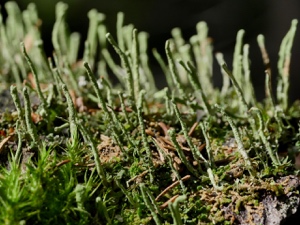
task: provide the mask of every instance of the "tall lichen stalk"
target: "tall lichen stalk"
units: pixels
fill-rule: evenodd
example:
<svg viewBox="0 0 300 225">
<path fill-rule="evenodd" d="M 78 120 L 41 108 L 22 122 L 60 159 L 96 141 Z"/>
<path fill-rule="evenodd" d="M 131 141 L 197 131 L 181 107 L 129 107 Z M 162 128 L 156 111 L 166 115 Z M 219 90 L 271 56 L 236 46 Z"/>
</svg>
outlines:
<svg viewBox="0 0 300 225">
<path fill-rule="evenodd" d="M 85 224 L 102 221 L 108 224 L 195 224 L 202 222 L 223 222 L 228 218 L 234 221 L 236 212 L 242 209 L 241 204 L 251 206 L 253 211 L 261 209 L 251 202 L 262 201 L 256 190 L 282 194 L 284 184 L 274 182 L 279 177 L 297 173 L 291 162 L 293 158 L 282 156 L 298 151 L 300 140 L 299 125 L 293 121 L 300 119 L 300 106 L 297 102 L 291 105 L 288 98 L 289 82 L 289 67 L 293 41 L 296 30 L 297 20 L 293 20 L 290 30 L 284 38 L 279 52 L 277 93 L 274 99 L 270 79 L 276 72 L 270 70 L 268 56 L 262 35 L 257 36 L 266 70 L 261 73 L 266 76 L 266 99 L 262 102 L 257 101 L 251 79 L 249 45 L 243 41 L 244 30 L 238 31 L 232 66 L 228 67 L 221 53 L 214 55 L 211 40 L 208 36 L 208 25 L 202 21 L 196 25 L 196 34 L 187 41 L 183 39 L 180 29 L 176 28 L 171 31 L 172 38 L 166 41 L 164 53 L 153 49 L 153 55 L 165 76 L 168 85 L 161 90 L 157 90 L 155 83 L 156 74 L 152 74 L 147 45 L 147 33 L 138 31 L 132 24 L 124 26 L 124 13 L 117 14 L 117 35 L 116 40 L 105 28 L 105 15 L 94 9 L 88 13 L 90 23 L 82 60 L 77 56 L 81 39 L 79 33 L 70 33 L 66 22 L 67 4 L 59 2 L 56 7 L 56 19 L 52 33 L 53 55 L 45 56 L 39 29 L 40 20 L 34 4 L 30 4 L 24 12 L 20 12 L 16 3 L 8 2 L 5 6 L 8 16 L 5 22 L 0 14 L 0 75 L 1 87 L 9 88 L 16 110 L 10 125 L 2 114 L 3 130 L 14 129 L 13 135 L 17 135 L 16 148 L 11 148 L 10 168 L 3 168 L 4 174 L 0 176 L 0 221 L 7 224 L 35 220 L 42 222 L 50 221 L 71 223 L 75 221 Z M 224 80 L 221 91 L 213 85 L 213 73 L 221 72 Z M 220 65 L 220 71 L 212 71 L 214 57 Z M 283 144 L 288 147 L 283 154 L 279 155 L 279 147 Z M 28 151 L 33 154 L 32 160 L 25 161 Z M 228 201 L 231 192 L 240 198 Z M 244 186 L 249 187 L 251 194 L 242 190 Z M 48 208 L 50 217 L 42 212 Z M 15 183 L 13 194 L 8 191 Z M 113 82 L 113 77 L 118 79 L 118 85 Z M 29 189 L 31 185 L 36 185 L 36 189 Z M 61 204 L 59 197 L 66 203 Z"/>
</svg>

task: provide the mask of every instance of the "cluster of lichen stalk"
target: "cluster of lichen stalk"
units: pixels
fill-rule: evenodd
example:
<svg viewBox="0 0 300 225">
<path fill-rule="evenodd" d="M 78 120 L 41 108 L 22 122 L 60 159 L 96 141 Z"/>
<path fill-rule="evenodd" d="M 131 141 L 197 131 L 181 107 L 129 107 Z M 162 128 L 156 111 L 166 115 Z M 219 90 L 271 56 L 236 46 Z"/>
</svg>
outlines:
<svg viewBox="0 0 300 225">
<path fill-rule="evenodd" d="M 112 131 L 111 136 L 116 144 L 121 148 L 124 157 L 141 157 L 141 151 L 145 149 L 150 180 L 153 180 L 155 170 L 152 160 L 151 140 L 146 133 L 143 115 L 153 113 L 153 110 L 177 117 L 183 134 L 198 166 L 194 166 L 186 157 L 177 140 L 175 129 L 171 128 L 167 133 L 180 159 L 190 173 L 196 177 L 208 176 L 215 190 L 223 190 L 216 181 L 214 172 L 215 164 L 208 131 L 211 119 L 220 116 L 230 124 L 237 146 L 238 152 L 251 176 L 255 176 L 256 170 L 243 143 L 243 131 L 237 127 L 235 119 L 227 111 L 231 111 L 248 122 L 251 128 L 251 137 L 262 143 L 264 150 L 275 167 L 285 163 L 278 157 L 277 150 L 268 140 L 268 131 L 265 126 L 266 119 L 273 118 L 277 121 L 279 129 L 285 129 L 283 122 L 288 107 L 289 67 L 292 45 L 298 20 L 293 20 L 291 27 L 281 44 L 278 65 L 277 101 L 275 101 L 271 87 L 271 72 L 263 35 L 259 35 L 257 39 L 266 67 L 266 101 L 268 112 L 257 103 L 251 81 L 249 59 L 249 45 L 243 43 L 244 30 L 240 30 L 237 35 L 232 67 L 232 71 L 227 67 L 221 53 L 216 53 L 216 59 L 220 65 L 223 76 L 223 85 L 220 91 L 213 88 L 212 75 L 212 65 L 213 57 L 211 41 L 208 37 L 208 29 L 205 22 L 199 22 L 196 27 L 198 32 L 187 42 L 182 38 L 180 29 L 176 28 L 172 30 L 172 38 L 166 42 L 165 49 L 167 63 L 164 56 L 154 49 L 153 54 L 165 75 L 168 87 L 158 91 L 149 64 L 146 33 L 137 31 L 131 24 L 123 26 L 124 15 L 120 12 L 117 17 L 117 36 L 116 41 L 104 26 L 105 16 L 94 9 L 88 13 L 90 23 L 82 61 L 78 61 L 78 53 L 80 38 L 78 33 L 68 33 L 67 25 L 65 20 L 67 7 L 63 2 L 56 5 L 56 20 L 52 34 L 53 54 L 48 60 L 45 55 L 39 29 L 40 22 L 34 4 L 30 4 L 25 11 L 20 12 L 15 3 L 10 2 L 5 5 L 8 15 L 5 25 L 0 14 L 0 40 L 1 84 L 14 83 L 11 87 L 11 93 L 19 118 L 16 124 L 16 131 L 20 140 L 26 133 L 31 139 L 31 149 L 43 144 L 31 119 L 31 107 L 28 84 L 23 85 L 22 81 L 27 79 L 29 72 L 33 75 L 34 87 L 30 86 L 38 95 L 40 102 L 38 113 L 46 118 L 54 98 L 66 99 L 69 118 L 67 123 L 69 127 L 71 145 L 80 133 L 89 145 L 94 156 L 96 168 L 104 186 L 108 185 L 105 169 L 101 163 L 93 137 L 79 119 L 69 92 L 70 88 L 79 96 L 86 92 L 79 81 L 87 82 L 92 88 L 88 94 L 89 98 L 97 102 L 105 117 L 110 121 Z M 188 128 L 182 117 L 182 112 L 199 115 L 197 119 L 204 138 L 208 157 L 204 157 L 194 144 L 188 132 Z M 115 105 L 114 98 L 118 97 L 126 122 L 131 123 L 126 107 L 133 109 L 132 113 L 137 119 L 142 141 L 142 147 L 129 135 L 113 109 Z M 140 183 L 140 190 L 145 204 L 151 212 L 156 224 L 162 224 L 159 217 L 160 211 L 153 196 L 144 183 Z M 175 224 L 182 224 L 178 204 L 186 199 L 186 194 L 168 204 Z M 185 194 L 187 190 L 177 170 L 172 165 L 171 158 L 165 155 Z M 109 69 L 118 78 L 121 88 L 114 88 L 109 78 Z M 164 102 L 164 112 L 148 107 L 149 102 Z M 135 156 L 129 155 L 130 151 L 122 146 L 120 135 L 131 144 Z M 109 43 L 121 59 L 121 66 L 115 63 L 109 49 Z M 135 201 L 119 182 L 118 184 L 133 206 Z M 50 80 L 46 88 L 41 88 L 41 81 Z M 24 100 L 24 110 L 22 106 L 18 92 L 21 92 Z M 155 141 L 152 142 L 160 153 L 165 154 Z M 21 146 L 19 146 L 16 157 L 21 158 Z M 234 98 L 228 106 L 226 98 Z M 196 103 L 197 109 L 188 107 Z M 177 99 L 181 99 L 184 104 L 178 104 Z M 204 163 L 205 171 L 200 167 Z M 13 74 L 13 80 L 8 74 Z M 100 57 L 97 62 L 96 55 Z"/>
</svg>

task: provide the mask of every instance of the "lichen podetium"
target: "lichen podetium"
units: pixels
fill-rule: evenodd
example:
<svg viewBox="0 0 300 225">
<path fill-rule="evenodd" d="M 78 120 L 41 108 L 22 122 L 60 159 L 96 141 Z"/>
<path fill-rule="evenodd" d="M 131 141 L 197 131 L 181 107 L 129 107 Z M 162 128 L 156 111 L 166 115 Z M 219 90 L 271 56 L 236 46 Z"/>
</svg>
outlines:
<svg viewBox="0 0 300 225">
<path fill-rule="evenodd" d="M 243 41 L 244 29 L 238 32 L 231 71 L 221 52 L 216 55 L 224 81 L 221 91 L 213 83 L 213 59 L 212 42 L 208 36 L 208 25 L 202 21 L 196 25 L 196 34 L 188 41 L 184 40 L 179 27 L 172 30 L 172 38 L 166 41 L 164 53 L 153 49 L 153 55 L 165 76 L 168 85 L 159 91 L 154 81 L 158 76 L 152 72 L 147 41 L 148 33 L 137 31 L 132 24 L 124 25 L 124 13 L 119 13 L 117 17 L 117 34 L 116 41 L 105 25 L 105 15 L 93 8 L 88 15 L 90 23 L 82 60 L 78 55 L 80 40 L 79 33 L 71 33 L 65 18 L 68 6 L 64 3 L 57 3 L 56 18 L 52 34 L 53 54 L 46 57 L 41 38 L 40 21 L 36 7 L 32 2 L 22 13 L 15 2 L 9 2 L 4 5 L 8 15 L 5 23 L 0 15 L 0 93 L 10 93 L 14 104 L 0 113 L 0 224 L 165 224 L 264 224 L 268 218 L 266 211 L 272 201 L 291 210 L 297 206 L 297 202 L 298 172 L 293 163 L 300 147 L 300 101 L 290 103 L 288 98 L 289 80 L 289 67 L 293 40 L 296 30 L 297 20 L 293 20 L 291 27 L 282 42 L 279 53 L 277 94 L 272 93 L 271 78 L 276 72 L 271 70 L 263 35 L 258 35 L 258 43 L 266 69 L 262 74 L 266 76 L 266 99 L 260 102 L 256 99 L 250 73 L 249 45 Z M 282 218 L 287 215 L 278 209 L 272 209 L 280 211 Z"/>
</svg>

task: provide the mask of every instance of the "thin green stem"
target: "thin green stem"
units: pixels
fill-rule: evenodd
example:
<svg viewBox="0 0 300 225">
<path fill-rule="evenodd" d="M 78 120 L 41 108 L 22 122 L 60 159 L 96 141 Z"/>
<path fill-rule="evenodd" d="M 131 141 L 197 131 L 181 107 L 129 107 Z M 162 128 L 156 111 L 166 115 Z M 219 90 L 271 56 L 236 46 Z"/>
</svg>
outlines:
<svg viewBox="0 0 300 225">
<path fill-rule="evenodd" d="M 175 130 L 173 129 L 169 129 L 168 131 L 168 135 L 169 135 L 172 142 L 177 152 L 180 159 L 184 164 L 187 168 L 194 176 L 199 177 L 199 173 L 198 172 L 190 163 L 186 158 L 186 157 L 178 143 L 176 139 Z"/>
<path fill-rule="evenodd" d="M 174 203 L 171 203 L 171 201 L 168 205 L 169 209 L 170 209 L 174 224 L 175 225 L 182 225 L 182 222 L 179 210 L 179 204 L 180 202 L 184 202 L 187 198 L 187 196 L 185 195 L 181 195 L 183 196 L 179 196 L 175 199 Z"/>
<path fill-rule="evenodd" d="M 277 87 L 277 96 L 278 100 L 281 104 L 284 111 L 286 111 L 288 106 L 288 102 L 289 80 L 289 74 L 291 55 L 291 50 L 293 43 L 294 37 L 296 32 L 298 20 L 294 19 L 292 21 L 290 29 L 282 41 L 279 52 L 279 58 L 277 66 L 278 67 L 279 75 L 279 79 Z"/>
<path fill-rule="evenodd" d="M 141 134 L 142 136 L 143 146 L 146 151 L 149 165 L 150 169 L 149 167 L 151 178 L 149 179 L 153 180 L 153 166 L 151 150 L 148 142 L 147 135 L 145 131 L 145 125 L 143 119 L 142 113 L 143 105 L 143 100 L 145 92 L 144 90 L 141 90 L 139 94 L 139 97 L 137 105 L 137 112 L 140 129 Z"/>
<path fill-rule="evenodd" d="M 140 184 L 140 188 L 144 202 L 147 207 L 150 211 L 153 218 L 156 224 L 156 225 L 160 225 L 162 224 L 158 216 L 158 214 L 161 214 L 161 210 L 159 208 L 156 204 L 156 202 L 152 194 L 145 185 L 146 184 L 142 183 Z"/>
<path fill-rule="evenodd" d="M 133 78 L 134 84 L 135 90 L 134 88 L 135 94 L 135 96 L 139 96 L 138 95 L 140 91 L 140 74 L 139 70 L 140 66 L 139 53 L 139 43 L 137 39 L 137 35 L 138 35 L 137 29 L 134 29 L 133 31 L 133 35 L 132 52 L 133 70 Z M 135 100 L 137 100 L 136 98 Z"/>
<path fill-rule="evenodd" d="M 222 53 L 216 53 L 216 55 L 215 56 L 220 67 L 221 73 L 222 73 L 223 83 L 221 91 L 221 95 L 224 96 L 226 96 L 228 93 L 230 86 L 230 78 L 222 67 L 225 63 L 224 57 Z"/>
<path fill-rule="evenodd" d="M 232 64 L 233 69 L 232 76 L 236 81 L 237 84 L 240 85 L 244 83 L 244 79 L 242 71 L 242 55 L 243 39 L 245 32 L 244 30 L 239 30 L 237 34 L 236 41 L 236 43 L 233 58 L 233 66 Z"/>
<path fill-rule="evenodd" d="M 200 151 L 196 148 L 191 139 L 188 133 L 188 131 L 186 125 L 182 119 L 181 115 L 179 111 L 179 110 L 174 102 L 172 102 L 173 107 L 176 115 L 181 125 L 182 130 L 185 138 L 188 144 L 195 159 L 198 165 L 198 170 L 201 172 L 199 173 L 203 173 L 202 169 L 200 163 L 201 165 L 200 159 L 207 163 L 207 161 L 203 156 Z"/>
<path fill-rule="evenodd" d="M 127 85 L 128 93 L 132 101 L 136 100 L 135 99 L 135 94 L 134 87 L 133 76 L 129 61 L 128 57 L 117 44 L 110 33 L 109 33 L 105 35 L 107 39 L 113 47 L 118 54 L 121 59 L 123 65 L 127 75 Z"/>
<path fill-rule="evenodd" d="M 169 40 L 167 41 L 166 42 L 165 49 L 168 61 L 169 66 L 169 70 L 170 70 L 172 76 L 173 82 L 175 86 L 179 92 L 179 95 L 183 97 L 185 96 L 185 93 L 179 78 L 178 72 L 173 58 L 173 55 L 170 44 L 170 40 Z M 171 86 L 170 88 L 172 88 Z"/>
<path fill-rule="evenodd" d="M 221 113 L 226 119 L 231 127 L 233 133 L 238 147 L 238 150 L 240 154 L 243 158 L 245 162 L 247 167 L 251 174 L 252 174 L 253 170 L 253 167 L 247 152 L 246 151 L 243 144 L 242 139 L 240 135 L 240 133 L 236 125 L 233 121 L 231 117 L 226 113 L 224 109 L 217 105 L 214 106 L 221 112 Z"/>
<path fill-rule="evenodd" d="M 122 30 L 124 19 L 124 14 L 123 12 L 119 12 L 117 15 L 117 25 L 116 23 L 117 31 L 117 37 L 118 45 L 121 51 L 125 51 L 125 45 L 123 37 L 123 28 Z"/>
<path fill-rule="evenodd" d="M 105 100 L 101 93 L 101 91 L 98 84 L 96 79 L 88 63 L 86 62 L 83 63 L 83 64 L 87 72 L 88 77 L 91 82 L 98 99 L 98 101 L 102 109 L 107 117 L 112 121 L 112 117 L 109 112 L 107 107 L 106 104 Z"/>
<path fill-rule="evenodd" d="M 203 108 L 204 108 L 207 115 L 212 115 L 212 111 L 210 106 L 209 104 L 206 96 L 198 79 L 197 80 L 197 75 L 196 68 L 189 62 L 188 61 L 186 66 L 183 62 L 184 61 L 179 61 L 179 62 L 187 72 L 191 83 L 195 91 L 199 91 L 200 93 L 201 99 L 203 103 Z"/>
<path fill-rule="evenodd" d="M 30 98 L 28 92 L 27 87 L 24 87 L 23 90 L 24 102 L 24 106 L 25 112 L 24 113 L 26 125 L 27 131 L 30 136 L 32 140 L 32 147 L 36 145 L 37 144 L 39 139 L 37 133 L 36 128 L 33 123 L 32 121 L 31 114 L 31 107 Z"/>
<path fill-rule="evenodd" d="M 16 130 L 18 138 L 18 144 L 16 152 L 14 158 L 16 161 L 16 162 L 20 163 L 22 152 L 22 132 L 20 128 L 20 124 L 19 119 L 16 123 Z"/>
<path fill-rule="evenodd" d="M 72 140 L 73 143 L 75 139 L 76 141 L 77 131 L 76 115 L 76 111 L 75 108 L 73 104 L 73 102 L 68 90 L 67 91 L 67 86 L 65 84 L 61 84 L 61 87 L 64 94 L 66 98 L 68 107 L 69 119 L 70 132 Z"/>
<path fill-rule="evenodd" d="M 40 99 L 42 104 L 41 105 L 42 109 L 46 110 L 45 111 L 46 113 L 47 104 L 46 100 L 43 95 L 40 85 L 39 81 L 35 67 L 32 62 L 29 56 L 26 51 L 25 46 L 23 42 L 21 42 L 21 46 L 22 52 L 32 72 L 34 79 L 38 95 Z"/>
<path fill-rule="evenodd" d="M 275 153 L 274 155 L 274 151 L 272 149 L 270 142 L 268 141 L 266 136 L 264 132 L 265 128 L 263 118 L 261 111 L 257 108 L 255 107 L 253 107 L 249 110 L 254 112 L 257 114 L 259 121 L 259 125 L 258 132 L 261 139 L 268 153 L 268 154 L 272 161 L 275 166 L 276 166 L 280 165 L 279 158 L 278 160 L 278 155 Z"/>
<path fill-rule="evenodd" d="M 24 119 L 24 115 L 21 104 L 18 94 L 18 92 L 16 86 L 13 86 L 13 84 L 10 88 L 11 95 L 14 103 L 17 110 L 19 120 L 23 129 L 26 129 L 26 125 L 24 124 L 26 124 Z"/>
<path fill-rule="evenodd" d="M 223 64 L 222 67 L 228 75 L 230 78 L 232 82 L 236 92 L 239 98 L 242 105 L 243 110 L 246 115 L 249 109 L 248 103 L 246 101 L 244 97 L 243 91 L 242 90 L 240 86 L 236 80 L 232 73 L 228 68 L 226 64 Z"/>
<path fill-rule="evenodd" d="M 94 158 L 97 171 L 99 176 L 103 182 L 104 186 L 108 187 L 108 185 L 104 169 L 101 163 L 101 161 L 98 153 L 97 148 L 91 136 L 86 128 L 80 123 L 78 123 L 79 128 L 84 138 L 88 145 L 90 145 Z"/>
</svg>

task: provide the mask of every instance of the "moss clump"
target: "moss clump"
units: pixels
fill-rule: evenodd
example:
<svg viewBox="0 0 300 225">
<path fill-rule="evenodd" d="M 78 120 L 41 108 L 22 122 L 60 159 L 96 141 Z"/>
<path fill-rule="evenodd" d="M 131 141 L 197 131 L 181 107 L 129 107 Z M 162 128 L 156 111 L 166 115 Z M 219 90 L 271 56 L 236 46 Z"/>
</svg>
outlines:
<svg viewBox="0 0 300 225">
<path fill-rule="evenodd" d="M 212 85 L 212 44 L 205 21 L 197 24 L 197 33 L 188 42 L 183 39 L 178 28 L 172 31 L 173 38 L 166 42 L 166 56 L 162 56 L 154 49 L 153 53 L 165 75 L 168 86 L 161 90 L 157 89 L 149 63 L 146 33 L 137 31 L 132 25 L 123 25 L 124 14 L 118 13 L 117 30 L 117 41 L 106 31 L 104 15 L 92 9 L 89 13 L 90 24 L 82 60 L 78 59 L 79 37 L 78 33 L 70 33 L 65 20 L 67 5 L 58 2 L 56 9 L 56 21 L 52 32 L 53 54 L 48 59 L 45 55 L 39 29 L 40 21 L 33 3 L 22 13 L 14 2 L 5 4 L 8 15 L 5 24 L 0 16 L 0 76 L 2 94 L 10 88 L 15 107 L 0 114 L 0 149 L 2 169 L 0 177 L 0 220 L 2 224 L 28 223 L 35 224 L 196 224 L 204 223 L 212 224 L 265 223 L 267 203 L 275 200 L 289 209 L 294 208 L 284 200 L 288 196 L 296 197 L 298 184 L 297 171 L 292 163 L 299 148 L 299 129 L 300 107 L 299 102 L 288 105 L 289 67 L 292 45 L 297 23 L 294 19 L 290 29 L 284 38 L 279 52 L 277 93 L 274 99 L 271 87 L 271 72 L 262 34 L 257 38 L 266 68 L 266 98 L 261 103 L 257 101 L 251 81 L 249 66 L 249 46 L 243 43 L 244 30 L 238 32 L 233 62 L 232 71 L 226 65 L 221 52 L 216 55 L 224 80 L 221 90 Z M 120 63 L 115 62 L 114 53 L 120 57 Z M 117 78 L 119 82 L 114 84 L 112 77 Z"/>
</svg>

